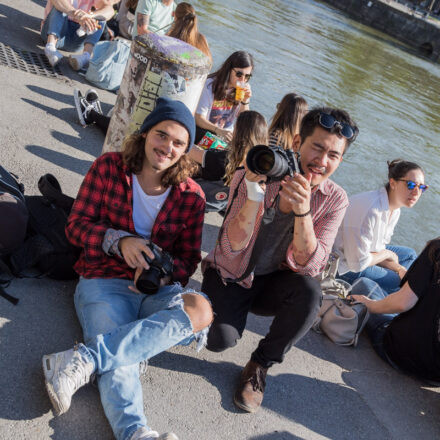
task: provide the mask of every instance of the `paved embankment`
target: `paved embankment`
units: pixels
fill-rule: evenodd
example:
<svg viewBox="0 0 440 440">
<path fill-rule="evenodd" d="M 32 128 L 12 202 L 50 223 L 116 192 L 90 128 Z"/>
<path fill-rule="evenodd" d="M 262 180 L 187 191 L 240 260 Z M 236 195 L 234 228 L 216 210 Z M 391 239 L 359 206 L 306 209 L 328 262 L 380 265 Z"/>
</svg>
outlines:
<svg viewBox="0 0 440 440">
<path fill-rule="evenodd" d="M 284 363 L 271 368 L 263 408 L 255 415 L 244 414 L 236 409 L 231 401 L 236 377 L 260 338 L 267 331 L 270 320 L 250 315 L 243 339 L 237 347 L 221 354 L 204 351 L 197 354 L 192 347 L 173 349 L 154 358 L 142 379 L 146 412 L 152 427 L 160 431 L 173 430 L 184 440 L 218 440 L 381 439 L 434 439 L 440 437 L 440 400 L 437 391 L 394 371 L 376 356 L 365 337 L 355 349 L 335 346 L 324 337 L 310 333 L 288 354 Z M 81 331 L 72 305 L 75 283 L 27 279 L 14 281 L 8 291 L 21 299 L 15 307 L 0 297 L 0 439 L 110 440 L 112 435 L 100 404 L 97 389 L 91 386 L 81 389 L 74 397 L 70 412 L 58 418 L 54 418 L 44 386 L 41 362 L 42 354 L 65 349 L 81 339 Z M 68 77 L 60 79 L 47 78 L 0 65 L 0 163 L 20 176 L 29 194 L 37 194 L 37 178 L 48 171 L 58 177 L 66 194 L 75 195 L 84 174 L 101 149 L 103 138 L 98 129 L 91 127 L 84 129 L 78 124 L 72 98 L 73 88 L 78 85 L 84 91 L 89 87 L 65 65 L 60 67 Z M 44 0 L 3 0 L 0 4 L 0 43 L 41 52 L 40 40 L 37 30 Z M 204 231 L 203 252 L 212 249 L 221 219 L 215 214 L 207 216 Z M 106 110 L 114 103 L 115 95 L 102 92 L 101 96 Z M 201 277 L 198 271 L 190 284 L 199 288 Z"/>
</svg>

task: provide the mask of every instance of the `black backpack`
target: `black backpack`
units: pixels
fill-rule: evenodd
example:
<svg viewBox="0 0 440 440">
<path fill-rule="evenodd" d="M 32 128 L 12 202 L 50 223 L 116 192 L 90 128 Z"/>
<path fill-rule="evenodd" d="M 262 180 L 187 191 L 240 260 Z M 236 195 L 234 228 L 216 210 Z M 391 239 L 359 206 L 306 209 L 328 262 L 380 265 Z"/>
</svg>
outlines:
<svg viewBox="0 0 440 440">
<path fill-rule="evenodd" d="M 29 215 L 27 236 L 22 246 L 7 257 L 6 262 L 11 274 L 16 277 L 26 277 L 25 270 L 35 267 L 40 273 L 37 277 L 47 276 L 59 280 L 70 280 L 79 277 L 72 268 L 79 256 L 80 250 L 69 243 L 65 235 L 65 226 L 73 204 L 74 199 L 62 193 L 60 185 L 56 178 L 50 174 L 46 174 L 39 179 L 38 184 L 42 196 L 24 196 Z"/>
<path fill-rule="evenodd" d="M 12 254 L 10 260 L 15 273 L 21 273 L 28 268 L 35 267 L 45 276 L 59 280 L 70 280 L 79 277 L 72 268 L 79 256 L 80 250 L 69 243 L 65 234 L 65 228 L 73 203 L 74 199 L 62 193 L 60 185 L 56 178 L 50 174 L 46 174 L 39 179 L 38 186 L 42 196 L 25 196 L 26 204 L 29 212 L 28 235 L 22 248 Z"/>
<path fill-rule="evenodd" d="M 10 173 L 0 165 L 0 194 L 9 194 L 20 202 L 21 202 L 23 207 L 25 207 L 24 186 L 18 181 L 18 177 Z M 14 304 L 18 304 L 18 299 L 8 294 L 4 289 L 10 283 L 10 269 L 6 262 L 8 249 L 7 251 L 3 247 L 0 251 L 0 295 Z M 9 233 L 9 231 L 2 231 L 2 233 Z M 2 215 L 1 208 L 0 210 L 0 215 Z"/>
</svg>

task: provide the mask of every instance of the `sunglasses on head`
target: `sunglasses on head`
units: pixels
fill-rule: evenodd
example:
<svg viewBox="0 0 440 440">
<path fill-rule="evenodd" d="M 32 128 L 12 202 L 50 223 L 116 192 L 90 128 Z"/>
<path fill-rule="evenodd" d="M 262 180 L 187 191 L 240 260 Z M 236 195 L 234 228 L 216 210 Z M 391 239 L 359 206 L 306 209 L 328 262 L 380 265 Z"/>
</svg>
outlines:
<svg viewBox="0 0 440 440">
<path fill-rule="evenodd" d="M 341 135 L 350 140 L 355 136 L 355 129 L 347 123 L 341 122 L 339 121 L 331 115 L 323 112 L 321 112 L 319 116 L 319 124 L 323 127 L 327 129 L 331 129 L 335 126 L 338 127 Z"/>
<path fill-rule="evenodd" d="M 406 187 L 407 185 L 408 190 L 412 190 L 416 187 L 417 187 L 423 192 L 427 190 L 429 186 L 425 184 L 417 183 L 411 180 L 399 179 L 397 180 L 401 181 L 406 182 Z"/>
<path fill-rule="evenodd" d="M 244 75 L 244 78 L 246 82 L 249 81 L 252 76 L 252 74 L 243 74 L 245 73 L 239 70 L 238 71 L 234 68 L 231 70 L 233 70 L 237 78 L 241 79 Z"/>
</svg>

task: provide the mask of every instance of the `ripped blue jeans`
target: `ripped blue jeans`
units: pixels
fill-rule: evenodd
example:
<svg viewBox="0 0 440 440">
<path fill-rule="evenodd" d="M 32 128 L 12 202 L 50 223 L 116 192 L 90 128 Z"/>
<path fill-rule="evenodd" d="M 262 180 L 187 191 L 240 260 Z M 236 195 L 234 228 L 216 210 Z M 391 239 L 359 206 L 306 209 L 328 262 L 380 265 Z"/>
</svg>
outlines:
<svg viewBox="0 0 440 440">
<path fill-rule="evenodd" d="M 112 427 L 115 437 L 119 440 L 128 440 L 138 428 L 144 426 L 148 428 L 143 409 L 142 387 L 139 376 L 139 362 L 150 358 L 176 345 L 187 345 L 196 339 L 206 339 L 208 327 L 198 334 L 193 333 L 191 321 L 183 308 L 182 293 L 199 293 L 189 289 L 183 289 L 179 283 L 163 287 L 154 295 L 137 294 L 127 289 L 134 281 L 118 279 L 87 279 L 81 278 L 75 293 L 75 308 L 83 330 L 85 345 L 80 351 L 95 363 L 98 386 L 104 411 Z"/>
</svg>

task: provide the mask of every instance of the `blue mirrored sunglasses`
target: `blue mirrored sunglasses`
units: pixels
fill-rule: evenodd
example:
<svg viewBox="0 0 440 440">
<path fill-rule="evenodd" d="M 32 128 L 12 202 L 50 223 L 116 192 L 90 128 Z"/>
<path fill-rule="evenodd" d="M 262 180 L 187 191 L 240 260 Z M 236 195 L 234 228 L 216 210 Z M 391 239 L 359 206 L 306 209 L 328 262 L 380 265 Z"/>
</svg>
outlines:
<svg viewBox="0 0 440 440">
<path fill-rule="evenodd" d="M 341 135 L 350 140 L 355 136 L 355 129 L 347 123 L 341 122 L 339 121 L 331 115 L 323 112 L 321 112 L 319 116 L 319 122 L 321 126 L 327 129 L 332 129 L 336 124 L 339 128 Z"/>
<path fill-rule="evenodd" d="M 401 181 L 406 182 L 406 185 L 409 190 L 413 190 L 416 186 L 417 187 L 423 192 L 427 190 L 429 186 L 425 184 L 417 183 L 411 180 L 399 179 L 397 180 Z"/>
</svg>

